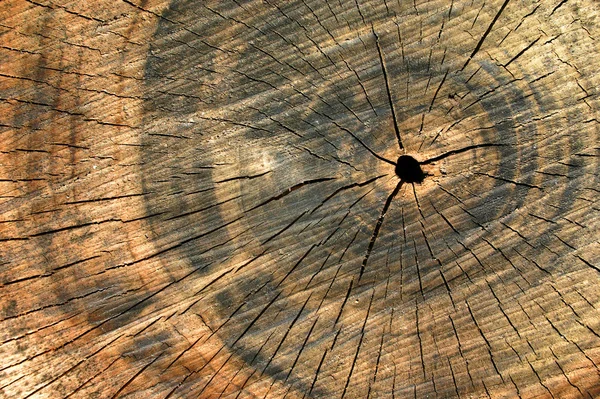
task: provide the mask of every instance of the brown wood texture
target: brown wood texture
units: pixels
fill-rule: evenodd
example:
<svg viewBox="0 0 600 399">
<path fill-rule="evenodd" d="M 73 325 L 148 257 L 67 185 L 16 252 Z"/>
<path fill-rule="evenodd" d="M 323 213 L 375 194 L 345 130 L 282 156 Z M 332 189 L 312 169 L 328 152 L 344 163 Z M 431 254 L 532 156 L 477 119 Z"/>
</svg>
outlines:
<svg viewBox="0 0 600 399">
<path fill-rule="evenodd" d="M 600 396 L 600 246 L 599 169 L 600 5 L 594 0 L 332 0 L 120 1 L 4 0 L 0 3 L 0 398 L 595 398 Z M 405 153 L 418 160 L 427 176 L 421 184 L 398 179 L 394 164 Z"/>
</svg>

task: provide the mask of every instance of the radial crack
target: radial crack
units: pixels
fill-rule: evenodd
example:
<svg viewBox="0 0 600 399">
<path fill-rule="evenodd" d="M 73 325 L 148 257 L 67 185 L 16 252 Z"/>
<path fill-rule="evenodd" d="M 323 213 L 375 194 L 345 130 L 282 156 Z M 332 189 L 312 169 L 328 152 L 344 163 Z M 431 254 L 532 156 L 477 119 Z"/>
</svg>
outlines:
<svg viewBox="0 0 600 399">
<path fill-rule="evenodd" d="M 369 147 L 353 133 L 348 129 L 340 125 L 336 122 L 332 120 L 332 123 L 342 130 L 348 133 L 357 141 L 368 151 L 374 156 L 378 159 L 385 162 L 394 165 L 396 163 L 384 157 L 379 155 Z"/>
<path fill-rule="evenodd" d="M 421 162 L 421 164 L 430 164 L 437 161 L 441 160 L 449 156 L 465 152 L 471 150 L 479 148 L 490 147 L 498 147 L 507 146 L 507 144 L 489 143 L 484 143 L 482 144 L 478 144 L 465 147 L 458 149 L 452 150 L 437 156 L 433 157 Z"/>
<path fill-rule="evenodd" d="M 492 21 L 482 36 L 480 40 L 477 44 L 473 52 L 466 61 L 464 65 L 461 69 L 461 71 L 464 70 L 471 60 L 474 57 L 481 47 L 484 41 L 488 35 L 491 31 L 494 25 L 499 18 L 502 13 L 510 0 L 505 0 L 505 1 Z"/>
<path fill-rule="evenodd" d="M 398 193 L 402 186 L 404 182 L 403 180 L 400 180 L 393 191 L 388 197 L 385 203 L 379 218 L 374 229 L 368 248 L 362 263 L 359 277 L 358 282 L 362 278 L 371 253 L 379 234 L 382 225 L 386 214 L 390 206 L 393 199 Z"/>
<path fill-rule="evenodd" d="M 403 150 L 404 148 L 401 138 L 400 131 L 398 126 L 397 119 L 391 93 L 387 71 L 380 44 L 379 43 L 379 38 L 373 27 L 372 27 L 373 36 L 374 34 L 377 49 L 381 66 L 382 71 L 385 83 L 387 95 L 393 119 L 395 132 L 400 150 Z"/>
</svg>

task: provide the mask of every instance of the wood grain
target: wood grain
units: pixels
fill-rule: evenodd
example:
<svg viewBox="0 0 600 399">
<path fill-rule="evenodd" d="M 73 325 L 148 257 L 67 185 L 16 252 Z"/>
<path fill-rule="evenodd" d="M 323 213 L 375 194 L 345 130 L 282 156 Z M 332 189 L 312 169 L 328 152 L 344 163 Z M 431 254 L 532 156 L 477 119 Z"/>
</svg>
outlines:
<svg viewBox="0 0 600 399">
<path fill-rule="evenodd" d="M 115 2 L 6 0 L 0 4 L 0 360 L 0 396 L 8 398 L 284 398 L 453 397 L 592 398 L 600 396 L 600 323 L 599 100 L 600 8 L 593 0 L 409 1 L 128 1 Z M 408 153 L 420 162 L 426 177 L 421 184 L 400 180 L 395 172 L 397 158 Z"/>
</svg>

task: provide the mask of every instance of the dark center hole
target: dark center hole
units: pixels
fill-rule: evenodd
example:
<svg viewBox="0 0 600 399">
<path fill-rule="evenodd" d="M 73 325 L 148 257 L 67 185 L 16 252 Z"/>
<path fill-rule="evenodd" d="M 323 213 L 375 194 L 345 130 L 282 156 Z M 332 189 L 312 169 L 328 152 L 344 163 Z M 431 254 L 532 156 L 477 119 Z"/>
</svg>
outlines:
<svg viewBox="0 0 600 399">
<path fill-rule="evenodd" d="M 396 165 L 395 172 L 400 179 L 408 183 L 421 183 L 424 179 L 426 175 L 422 170 L 418 161 L 412 157 L 408 155 L 403 155 L 398 158 Z"/>
</svg>

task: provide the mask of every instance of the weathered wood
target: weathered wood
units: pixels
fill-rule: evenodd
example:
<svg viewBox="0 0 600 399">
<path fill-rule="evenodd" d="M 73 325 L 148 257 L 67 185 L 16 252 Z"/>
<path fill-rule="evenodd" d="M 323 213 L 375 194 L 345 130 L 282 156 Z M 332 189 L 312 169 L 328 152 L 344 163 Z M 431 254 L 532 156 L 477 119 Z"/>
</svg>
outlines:
<svg viewBox="0 0 600 399">
<path fill-rule="evenodd" d="M 42 1 L 4 0 L 0 7 L 0 396 L 8 398 L 387 397 L 600 397 L 600 357 L 599 98 L 600 10 L 594 0 L 314 1 Z M 394 173 L 399 155 L 414 156 L 426 175 L 420 184 Z"/>
</svg>

